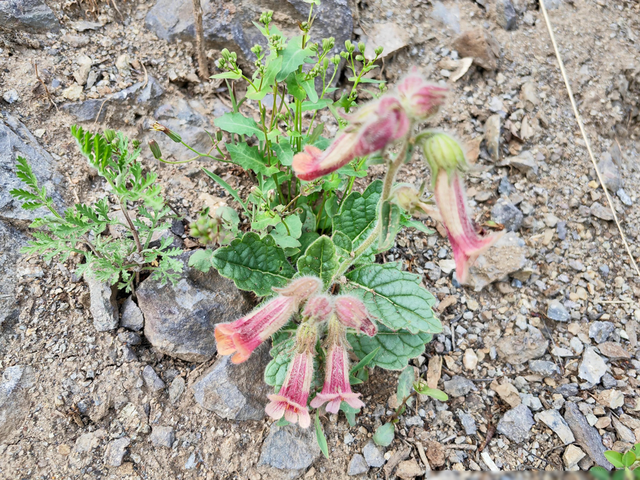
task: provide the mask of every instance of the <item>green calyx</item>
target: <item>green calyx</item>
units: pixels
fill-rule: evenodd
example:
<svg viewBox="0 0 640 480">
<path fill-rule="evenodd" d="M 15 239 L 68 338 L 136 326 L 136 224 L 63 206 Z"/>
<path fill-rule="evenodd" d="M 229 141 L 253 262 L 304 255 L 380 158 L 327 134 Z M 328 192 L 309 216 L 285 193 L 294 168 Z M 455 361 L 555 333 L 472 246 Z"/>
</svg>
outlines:
<svg viewBox="0 0 640 480">
<path fill-rule="evenodd" d="M 432 172 L 432 182 L 435 187 L 435 181 L 440 170 L 444 169 L 451 178 L 456 170 L 464 172 L 469 168 L 462 146 L 451 136 L 445 133 L 439 132 L 426 132 L 418 137 L 418 142 L 422 147 L 425 158 Z"/>
</svg>

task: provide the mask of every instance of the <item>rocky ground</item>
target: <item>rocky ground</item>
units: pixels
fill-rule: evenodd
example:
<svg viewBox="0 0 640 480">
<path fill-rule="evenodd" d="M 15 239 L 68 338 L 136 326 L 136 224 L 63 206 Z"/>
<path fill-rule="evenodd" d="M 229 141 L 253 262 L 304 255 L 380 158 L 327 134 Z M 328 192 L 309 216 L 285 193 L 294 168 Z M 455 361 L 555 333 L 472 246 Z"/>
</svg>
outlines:
<svg viewBox="0 0 640 480">
<path fill-rule="evenodd" d="M 431 79 L 450 85 L 452 95 L 435 123 L 464 139 L 473 167 L 468 178 L 469 196 L 478 224 L 494 220 L 510 232 L 477 263 L 468 286 L 454 280 L 452 252 L 444 236 L 404 231 L 386 258 L 424 276 L 424 282 L 440 301 L 437 310 L 445 328 L 412 363 L 422 375 L 451 396 L 447 404 L 423 398 L 402 416 L 394 443 L 384 450 L 371 443 L 372 431 L 387 419 L 395 405 L 396 372 L 376 371 L 360 390 L 367 405 L 352 428 L 341 415 L 322 419 L 332 458 L 322 458 L 312 431 L 277 427 L 263 415 L 265 386 L 258 380 L 269 357 L 266 348 L 239 367 L 214 354 L 211 326 L 251 307 L 251 301 L 219 277 L 186 271 L 175 290 L 145 281 L 135 302 L 95 282 L 73 276 L 74 257 L 66 266 L 17 253 L 29 237 L 25 225 L 33 216 L 19 209 L 7 193 L 18 184 L 12 172 L 17 152 L 28 157 L 60 206 L 104 197 L 103 186 L 82 160 L 68 131 L 71 123 L 120 129 L 143 140 L 156 137 L 147 128 L 156 118 L 204 149 L 214 118 L 229 110 L 230 102 L 218 82 L 200 82 L 196 74 L 189 1 L 72 2 L 17 0 L 0 4 L 0 156 L 0 371 L 0 475 L 4 478 L 196 478 L 218 479 L 345 478 L 421 478 L 433 470 L 584 470 L 597 463 L 605 466 L 604 449 L 623 451 L 640 439 L 638 300 L 640 288 L 576 124 L 536 0 L 385 0 L 365 1 L 325 0 L 317 22 L 322 34 L 386 46 L 378 76 L 392 83 L 415 64 Z M 640 166 L 640 3 L 636 0 L 545 0 L 592 144 L 635 258 L 640 261 Z M 292 32 L 304 6 L 302 1 L 270 2 L 203 2 L 210 60 L 225 46 L 245 54 L 251 45 L 250 22 L 261 8 L 281 9 L 274 19 Z M 202 175 L 199 167 L 208 166 L 242 191 L 250 186 L 239 172 L 201 163 L 161 168 L 148 154 L 144 164 L 158 172 L 168 200 L 188 221 L 204 206 L 226 201 L 224 193 Z M 420 184 L 429 169 L 417 159 L 402 170 L 401 180 Z M 180 222 L 171 229 L 177 241 L 193 247 Z M 181 160 L 186 154 L 165 142 L 162 150 Z M 326 115 L 328 136 L 338 128 Z"/>
</svg>

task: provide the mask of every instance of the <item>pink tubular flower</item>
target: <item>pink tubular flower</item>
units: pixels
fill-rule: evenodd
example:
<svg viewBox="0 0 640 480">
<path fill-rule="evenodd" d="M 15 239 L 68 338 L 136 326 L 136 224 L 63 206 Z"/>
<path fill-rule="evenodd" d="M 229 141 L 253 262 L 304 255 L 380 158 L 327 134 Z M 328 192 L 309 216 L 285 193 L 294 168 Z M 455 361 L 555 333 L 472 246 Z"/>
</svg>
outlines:
<svg viewBox="0 0 640 480">
<path fill-rule="evenodd" d="M 346 348 L 345 329 L 339 322 L 330 322 L 329 330 L 329 336 L 331 339 L 328 351 L 325 370 L 325 379 L 322 391 L 311 401 L 311 407 L 318 408 L 327 402 L 326 410 L 331 413 L 338 413 L 342 401 L 344 401 L 353 408 L 359 409 L 363 407 L 364 403 L 358 398 L 361 395 L 352 392 L 349 380 L 349 368 L 348 353 Z"/>
<path fill-rule="evenodd" d="M 496 233 L 483 237 L 479 235 L 467 210 L 466 197 L 463 182 L 460 176 L 460 171 L 466 169 L 466 161 L 460 145 L 451 137 L 442 133 L 436 133 L 427 138 L 423 144 L 423 150 L 426 158 L 431 168 L 435 186 L 435 198 L 442 221 L 446 229 L 453 251 L 458 279 L 462 284 L 466 281 L 470 267 L 480 255 L 490 247 L 501 237 L 503 233 Z"/>
<path fill-rule="evenodd" d="M 219 354 L 224 355 L 234 354 L 232 358 L 233 363 L 241 363 L 248 359 L 252 352 L 263 342 L 285 325 L 294 313 L 298 310 L 300 303 L 319 290 L 322 286 L 321 280 L 314 277 L 302 277 L 291 282 L 288 286 L 281 289 L 275 289 L 279 295 L 247 315 L 231 323 L 223 323 L 216 325 L 214 333 Z"/>
<path fill-rule="evenodd" d="M 388 94 L 358 110 L 355 114 L 347 117 L 351 124 L 345 131 L 338 136 L 327 150 L 323 151 L 313 146 L 305 146 L 305 152 L 298 153 L 294 158 L 292 166 L 299 179 L 310 181 L 332 172 L 344 166 L 355 158 L 367 155 L 382 149 L 388 144 L 405 136 L 409 130 L 410 122 L 398 98 Z"/>
<path fill-rule="evenodd" d="M 409 74 L 402 79 L 398 85 L 398 91 L 403 106 L 410 118 L 419 120 L 423 120 L 435 114 L 443 103 L 446 97 L 447 88 L 436 85 L 425 81 L 414 66 Z"/>
<path fill-rule="evenodd" d="M 318 324 L 326 320 L 333 310 L 333 303 L 331 297 L 327 295 L 317 295 L 312 297 L 308 300 L 302 313 L 303 317 L 313 318 Z"/>
<path fill-rule="evenodd" d="M 363 333 L 371 337 L 375 336 L 377 332 L 377 328 L 371 319 L 366 307 L 362 301 L 355 297 L 350 295 L 344 295 L 336 298 L 334 304 L 334 310 L 338 319 L 342 325 L 348 328 L 353 328 L 359 333 Z"/>
<path fill-rule="evenodd" d="M 264 410 L 268 415 L 277 420 L 283 417 L 290 423 L 297 423 L 303 428 L 309 427 L 310 419 L 307 404 L 313 373 L 313 366 L 314 350 L 317 337 L 317 327 L 307 324 L 303 324 L 299 327 L 296 342 L 296 352 L 291 362 L 282 386 L 278 394 L 268 395 L 270 402 Z"/>
</svg>

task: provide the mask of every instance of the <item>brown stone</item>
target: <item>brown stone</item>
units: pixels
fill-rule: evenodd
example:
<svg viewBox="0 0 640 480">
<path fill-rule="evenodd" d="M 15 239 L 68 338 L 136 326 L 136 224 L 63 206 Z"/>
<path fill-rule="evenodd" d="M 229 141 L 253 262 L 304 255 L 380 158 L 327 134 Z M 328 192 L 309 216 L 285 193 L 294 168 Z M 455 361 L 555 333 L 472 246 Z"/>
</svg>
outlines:
<svg viewBox="0 0 640 480">
<path fill-rule="evenodd" d="M 493 71 L 497 69 L 497 63 L 500 53 L 500 45 L 491 33 L 482 28 L 478 28 L 461 33 L 452 44 L 461 57 L 472 57 L 474 63 L 484 69 Z"/>
<path fill-rule="evenodd" d="M 413 460 L 404 461 L 400 463 L 396 472 L 396 476 L 402 479 L 412 479 L 416 477 L 424 474 L 424 470 L 419 465 L 416 460 L 412 459 Z"/>
<path fill-rule="evenodd" d="M 609 358 L 614 359 L 630 359 L 631 357 L 629 353 L 620 345 L 614 342 L 605 342 L 598 345 L 598 350 L 599 348 L 601 354 Z"/>
<path fill-rule="evenodd" d="M 444 449 L 440 443 L 431 441 L 427 441 L 425 445 L 425 451 L 427 458 L 429 462 L 432 467 L 439 467 L 444 465 L 445 461 L 445 454 Z"/>
</svg>

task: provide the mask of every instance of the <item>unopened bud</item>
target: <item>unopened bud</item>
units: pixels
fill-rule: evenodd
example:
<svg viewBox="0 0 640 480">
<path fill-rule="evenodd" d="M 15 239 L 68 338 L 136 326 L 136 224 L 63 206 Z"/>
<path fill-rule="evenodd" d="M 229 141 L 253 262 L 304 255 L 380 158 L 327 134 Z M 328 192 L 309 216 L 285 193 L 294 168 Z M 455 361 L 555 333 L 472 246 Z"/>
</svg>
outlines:
<svg viewBox="0 0 640 480">
<path fill-rule="evenodd" d="M 303 311 L 303 316 L 306 317 L 312 318 L 319 323 L 325 321 L 331 313 L 333 309 L 332 300 L 328 295 L 316 295 L 309 299 Z"/>
<path fill-rule="evenodd" d="M 445 133 L 432 133 L 425 138 L 422 142 L 423 153 L 432 171 L 432 177 L 434 181 L 434 185 L 440 169 L 444 169 L 450 176 L 455 170 L 464 171 L 468 170 L 468 166 L 463 149 L 457 141 L 451 136 Z"/>
<path fill-rule="evenodd" d="M 150 149 L 155 159 L 161 159 L 162 155 L 161 150 L 156 140 L 151 139 L 148 143 Z"/>
<path fill-rule="evenodd" d="M 364 303 L 359 299 L 350 295 L 346 295 L 336 298 L 334 303 L 336 316 L 342 325 L 349 328 L 353 328 L 359 333 L 363 333 L 371 337 L 375 336 L 377 332 L 377 328 L 371 319 Z"/>
<path fill-rule="evenodd" d="M 157 122 L 156 122 L 152 125 L 152 129 L 163 133 L 168 136 L 171 140 L 177 143 L 181 143 L 182 141 L 181 136 L 176 133 L 170 130 L 170 129 L 163 125 Z"/>
<path fill-rule="evenodd" d="M 383 51 L 383 46 L 377 46 L 374 51 L 376 55 L 377 56 L 381 55 L 381 54 Z"/>
<path fill-rule="evenodd" d="M 283 296 L 296 297 L 299 301 L 303 301 L 320 291 L 322 287 L 322 282 L 319 278 L 310 276 L 305 276 L 293 280 L 286 286 L 282 288 L 273 288 L 273 291 Z"/>
<path fill-rule="evenodd" d="M 358 50 L 362 53 L 364 53 L 365 49 L 365 43 L 363 42 L 359 42 L 358 45 Z"/>
</svg>

